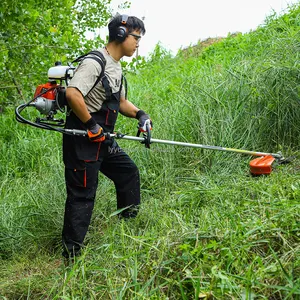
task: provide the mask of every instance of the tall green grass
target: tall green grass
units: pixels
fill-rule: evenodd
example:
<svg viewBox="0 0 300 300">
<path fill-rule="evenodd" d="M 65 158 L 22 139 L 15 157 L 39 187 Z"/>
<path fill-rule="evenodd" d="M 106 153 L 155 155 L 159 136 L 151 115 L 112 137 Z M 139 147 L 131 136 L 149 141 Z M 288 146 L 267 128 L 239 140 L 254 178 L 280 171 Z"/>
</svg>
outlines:
<svg viewBox="0 0 300 300">
<path fill-rule="evenodd" d="M 142 180 L 142 203 L 139 215 L 136 219 L 123 222 L 116 217 L 115 191 L 111 182 L 101 175 L 91 227 L 86 238 L 86 246 L 82 256 L 71 265 L 65 266 L 61 258 L 60 240 L 65 198 L 64 173 L 61 155 L 61 135 L 22 125 L 15 121 L 13 107 L 0 116 L 0 255 L 0 296 L 5 299 L 298 299 L 300 295 L 300 242 L 299 223 L 300 219 L 299 132 L 300 125 L 299 72 L 299 6 L 294 6 L 284 17 L 270 16 L 258 30 L 248 34 L 229 37 L 218 43 L 202 50 L 197 57 L 182 53 L 173 58 L 163 52 L 153 56 L 146 67 L 136 75 L 128 75 L 130 100 L 150 114 L 154 124 L 152 134 L 155 138 L 272 152 L 282 151 L 285 156 L 294 155 L 296 159 L 287 165 L 274 164 L 271 176 L 253 177 L 248 173 L 250 157 L 232 153 L 152 144 L 150 151 L 139 143 L 122 140 L 118 143 L 127 151 L 139 167 Z M 129 120 L 120 116 L 116 129 L 132 135 L 136 133 L 136 120 Z"/>
</svg>

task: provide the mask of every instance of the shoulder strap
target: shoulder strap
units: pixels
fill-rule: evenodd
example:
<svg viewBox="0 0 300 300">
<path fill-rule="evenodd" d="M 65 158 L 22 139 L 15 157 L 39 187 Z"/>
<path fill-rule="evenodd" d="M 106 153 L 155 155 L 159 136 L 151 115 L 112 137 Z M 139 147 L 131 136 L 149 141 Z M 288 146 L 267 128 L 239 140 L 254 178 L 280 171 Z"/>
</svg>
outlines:
<svg viewBox="0 0 300 300">
<path fill-rule="evenodd" d="M 128 88 L 127 81 L 126 77 L 122 74 L 121 89 L 122 89 L 123 82 L 124 80 L 125 95 L 125 99 L 127 99 L 127 92 Z"/>
<path fill-rule="evenodd" d="M 93 50 L 76 58 L 76 59 L 72 61 L 72 63 L 76 62 L 80 62 L 89 55 L 96 55 L 94 56 L 88 57 L 97 60 L 100 64 L 105 66 L 106 64 L 106 60 L 104 56 L 100 51 L 94 50 Z"/>
<path fill-rule="evenodd" d="M 95 51 L 91 51 L 85 54 L 80 56 L 74 60 L 73 59 L 72 63 L 76 62 L 80 62 L 84 60 L 85 58 L 89 58 L 94 60 L 98 62 L 100 64 L 101 68 L 101 72 L 93 86 L 88 93 L 90 93 L 95 87 L 99 82 L 101 79 L 104 89 L 105 89 L 106 97 L 110 97 L 111 93 L 110 87 L 107 79 L 104 72 L 105 71 L 106 61 L 105 57 L 104 56 L 100 51 L 94 50 Z"/>
</svg>

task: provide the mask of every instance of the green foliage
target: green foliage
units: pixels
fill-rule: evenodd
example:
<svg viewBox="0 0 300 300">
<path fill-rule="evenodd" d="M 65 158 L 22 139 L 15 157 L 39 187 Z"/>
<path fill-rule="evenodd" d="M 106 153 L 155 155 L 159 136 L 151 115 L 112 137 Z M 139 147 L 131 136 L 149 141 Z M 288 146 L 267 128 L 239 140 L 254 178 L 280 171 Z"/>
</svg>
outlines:
<svg viewBox="0 0 300 300">
<path fill-rule="evenodd" d="M 70 58 L 73 58 L 89 49 L 104 43 L 99 36 L 93 40 L 87 40 L 85 34 L 87 30 L 93 32 L 105 24 L 110 16 L 108 5 L 110 0 L 77 1 L 73 0 L 51 1 L 47 0 L 43 1 L 15 1 L 5 0 L 1 2 L 0 15 L 0 105 L 13 104 L 20 102 L 20 100 L 28 101 L 32 94 L 36 85 L 47 80 L 47 71 L 49 67 L 53 66 L 55 61 L 61 61 L 66 64 Z"/>
<path fill-rule="evenodd" d="M 180 52 L 175 59 L 170 59 L 155 51 L 150 62 L 152 67 L 142 70 L 140 74 L 134 78 L 130 78 L 129 82 L 133 82 L 139 95 L 134 94 L 143 105 L 146 99 L 146 105 L 150 105 L 159 123 L 157 128 L 174 128 L 172 135 L 183 133 L 182 140 L 190 140 L 206 144 L 229 146 L 236 148 L 263 149 L 270 151 L 279 151 L 283 145 L 297 149 L 299 145 L 300 132 L 299 128 L 300 108 L 299 72 L 300 34 L 300 28 L 298 18 L 300 11 L 299 6 L 295 6 L 290 14 L 282 16 L 255 31 L 245 35 L 239 34 L 230 36 L 208 47 L 202 49 L 199 56 L 189 56 L 184 52 Z M 142 86 L 153 86 L 151 93 L 146 89 L 142 90 Z M 163 118 L 167 112 L 171 113 L 174 117 Z M 278 31 L 278 28 L 286 28 L 285 31 Z M 163 100 L 164 106 L 160 107 Z"/>
<path fill-rule="evenodd" d="M 82 256 L 67 267 L 61 260 L 60 235 L 63 219 L 65 191 L 61 158 L 61 138 L 59 134 L 15 123 L 13 108 L 8 107 L 5 113 L 0 115 L 0 256 L 1 297 L 9 299 L 246 299 L 298 299 L 300 294 L 299 202 L 300 192 L 299 166 L 300 156 L 299 26 L 300 5 L 279 17 L 272 14 L 258 30 L 242 35 L 230 36 L 208 47 L 201 47 L 200 52 L 180 53 L 173 59 L 159 44 L 148 61 L 143 63 L 135 76 L 132 71 L 137 65 L 128 65 L 129 99 L 151 115 L 154 125 L 152 134 L 155 138 L 271 152 L 282 151 L 285 156 L 292 155 L 296 158 L 288 165 L 273 164 L 273 171 L 269 176 L 253 177 L 249 175 L 249 158 L 242 155 L 225 152 L 152 144 L 150 151 L 138 143 L 122 140 L 118 143 L 129 154 L 139 167 L 142 181 L 142 203 L 138 218 L 124 222 L 116 217 L 115 191 L 112 183 L 105 176 L 100 177 L 92 223 L 86 240 L 87 244 Z M 135 135 L 136 121 L 119 117 L 116 128 L 122 132 Z"/>
<path fill-rule="evenodd" d="M 144 68 L 148 65 L 147 64 L 145 57 L 138 55 L 140 56 L 135 57 L 134 56 L 130 62 L 122 61 L 121 62 L 123 73 L 125 76 L 130 73 L 135 73 L 139 70 Z"/>
</svg>

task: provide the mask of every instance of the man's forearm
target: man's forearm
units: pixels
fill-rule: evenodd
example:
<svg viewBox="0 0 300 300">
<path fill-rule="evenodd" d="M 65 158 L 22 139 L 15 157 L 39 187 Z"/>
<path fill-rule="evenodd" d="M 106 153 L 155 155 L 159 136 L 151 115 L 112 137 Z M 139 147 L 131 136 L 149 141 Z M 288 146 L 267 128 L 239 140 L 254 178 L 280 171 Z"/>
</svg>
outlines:
<svg viewBox="0 0 300 300">
<path fill-rule="evenodd" d="M 86 123 L 91 117 L 90 113 L 89 113 L 83 98 L 82 94 L 75 88 L 69 87 L 71 88 L 67 88 L 66 92 L 66 96 L 68 103 L 72 110 L 79 119 L 84 123 Z"/>
<path fill-rule="evenodd" d="M 136 106 L 129 101 L 124 99 L 120 101 L 120 113 L 123 115 L 127 117 L 135 118 L 137 113 L 140 110 Z"/>
</svg>

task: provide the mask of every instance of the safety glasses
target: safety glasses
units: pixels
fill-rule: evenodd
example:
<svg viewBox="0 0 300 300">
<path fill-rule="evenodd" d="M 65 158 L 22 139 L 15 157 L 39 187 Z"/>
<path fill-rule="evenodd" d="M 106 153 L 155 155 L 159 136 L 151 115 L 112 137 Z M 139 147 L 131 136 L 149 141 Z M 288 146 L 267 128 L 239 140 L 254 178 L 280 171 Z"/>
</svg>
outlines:
<svg viewBox="0 0 300 300">
<path fill-rule="evenodd" d="M 128 33 L 128 35 L 130 35 L 134 37 L 137 42 L 139 42 L 140 41 L 142 37 L 139 35 L 137 35 L 133 33 Z"/>
</svg>

